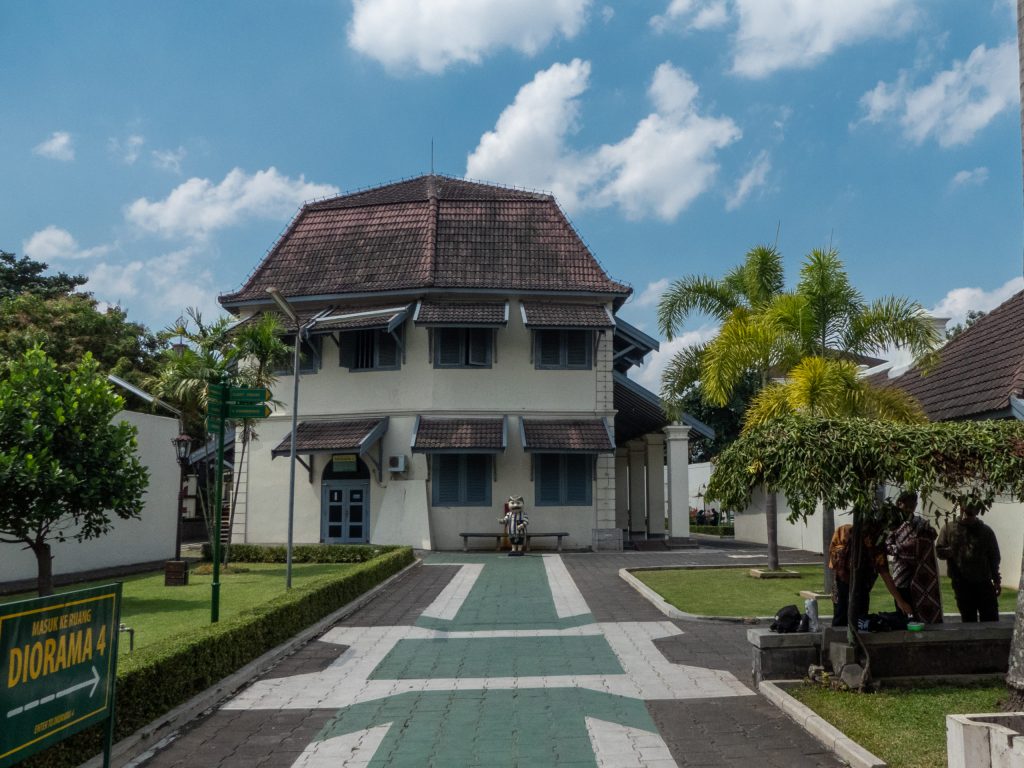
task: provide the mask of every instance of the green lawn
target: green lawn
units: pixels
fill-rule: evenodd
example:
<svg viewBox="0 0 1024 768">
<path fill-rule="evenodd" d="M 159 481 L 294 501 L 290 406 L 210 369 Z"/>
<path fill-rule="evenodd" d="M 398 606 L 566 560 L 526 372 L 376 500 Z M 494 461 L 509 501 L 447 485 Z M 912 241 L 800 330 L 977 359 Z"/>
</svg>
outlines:
<svg viewBox="0 0 1024 768">
<path fill-rule="evenodd" d="M 211 586 L 212 577 L 189 573 L 189 586 L 165 588 L 163 571 L 123 577 L 122 622 L 135 630 L 135 647 L 139 648 L 208 624 L 210 620 Z M 285 564 L 246 563 L 239 565 L 248 572 L 221 574 L 220 605 L 220 620 L 227 620 L 245 610 L 285 593 Z M 293 588 L 325 575 L 340 575 L 354 569 L 357 564 L 293 564 Z M 97 581 L 61 587 L 58 592 L 108 583 L 115 579 Z M 36 596 L 32 594 L 0 597 L 0 603 Z M 128 650 L 128 637 L 123 633 L 121 649 Z"/>
<path fill-rule="evenodd" d="M 803 611 L 803 603 L 799 595 L 800 590 L 820 590 L 822 586 L 822 565 L 804 565 L 788 568 L 802 574 L 800 579 L 756 579 L 749 576 L 749 567 L 721 569 L 676 569 L 632 572 L 635 576 L 679 610 L 698 615 L 747 617 L 773 615 L 780 608 L 788 604 L 795 604 Z M 891 611 L 895 609 L 891 598 L 880 578 L 872 591 L 872 611 Z M 957 612 L 949 579 L 944 577 L 942 585 L 943 608 L 945 612 Z M 1004 588 L 1000 600 L 1000 611 L 1015 611 L 1017 590 Z M 831 615 L 831 604 L 826 599 L 818 602 L 822 615 Z"/>
<path fill-rule="evenodd" d="M 847 736 L 892 766 L 907 768 L 939 768 L 947 765 L 945 715 L 999 711 L 1000 700 L 1006 696 L 1006 688 L 1000 685 L 972 687 L 930 686 L 907 690 L 892 689 L 868 694 L 835 691 L 819 686 L 806 685 L 786 690 L 840 730 Z"/>
</svg>

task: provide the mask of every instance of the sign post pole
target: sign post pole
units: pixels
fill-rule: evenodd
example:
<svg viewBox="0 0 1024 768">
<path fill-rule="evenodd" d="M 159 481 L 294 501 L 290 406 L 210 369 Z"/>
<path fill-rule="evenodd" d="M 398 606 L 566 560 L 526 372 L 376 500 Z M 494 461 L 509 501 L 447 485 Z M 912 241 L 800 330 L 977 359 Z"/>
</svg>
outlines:
<svg viewBox="0 0 1024 768">
<path fill-rule="evenodd" d="M 217 418 L 217 438 L 215 498 L 215 534 L 213 542 L 213 566 L 211 608 L 211 623 L 219 622 L 220 572 L 222 525 L 223 483 L 224 444 L 225 422 L 227 402 L 223 397 L 216 405 L 218 411 Z"/>
<path fill-rule="evenodd" d="M 116 664 L 115 664 L 113 681 L 111 686 L 109 702 L 109 715 L 105 731 L 103 759 L 103 768 L 110 768 L 116 721 Z M 116 663 L 119 651 L 121 600 L 122 583 L 118 583 L 116 605 L 114 611 L 113 631 L 111 638 L 111 643 L 113 657 Z"/>
</svg>

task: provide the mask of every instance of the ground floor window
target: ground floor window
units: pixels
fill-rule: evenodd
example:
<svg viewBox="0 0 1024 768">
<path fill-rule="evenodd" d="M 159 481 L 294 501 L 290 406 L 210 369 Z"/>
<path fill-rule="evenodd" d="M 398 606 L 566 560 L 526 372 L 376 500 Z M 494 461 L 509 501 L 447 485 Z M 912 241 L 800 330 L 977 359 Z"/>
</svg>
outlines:
<svg viewBox="0 0 1024 768">
<path fill-rule="evenodd" d="M 540 506 L 561 506 L 590 505 L 592 500 L 593 456 L 586 454 L 535 454 L 535 505 Z"/>
<path fill-rule="evenodd" d="M 489 506 L 491 502 L 491 456 L 487 454 L 437 454 L 433 457 L 432 482 L 432 503 L 436 506 Z"/>
</svg>

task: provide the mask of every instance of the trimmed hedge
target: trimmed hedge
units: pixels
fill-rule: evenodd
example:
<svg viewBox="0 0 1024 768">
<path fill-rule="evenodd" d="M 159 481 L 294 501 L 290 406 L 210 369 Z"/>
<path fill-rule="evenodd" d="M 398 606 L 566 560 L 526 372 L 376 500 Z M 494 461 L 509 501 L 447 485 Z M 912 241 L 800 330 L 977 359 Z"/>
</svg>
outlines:
<svg viewBox="0 0 1024 768">
<path fill-rule="evenodd" d="M 394 546 L 320 544 L 303 544 L 293 546 L 293 563 L 363 563 L 400 547 Z M 231 562 L 252 563 L 285 563 L 287 559 L 286 546 L 280 545 L 231 544 L 230 557 Z M 202 551 L 204 559 L 212 561 L 212 552 L 209 544 L 204 544 Z"/>
<path fill-rule="evenodd" d="M 230 619 L 198 629 L 188 635 L 167 640 L 120 657 L 118 665 L 117 714 L 115 741 L 125 737 L 199 693 L 371 589 L 415 560 L 410 547 L 398 547 L 386 552 L 376 559 L 361 564 L 343 576 L 324 576 Z M 103 726 L 80 733 L 24 762 L 25 768 L 73 768 L 101 751 Z"/>
<path fill-rule="evenodd" d="M 703 525 L 691 525 L 690 528 L 691 533 L 696 533 L 723 536 L 734 536 L 734 525 L 721 525 L 717 526 Z"/>
</svg>

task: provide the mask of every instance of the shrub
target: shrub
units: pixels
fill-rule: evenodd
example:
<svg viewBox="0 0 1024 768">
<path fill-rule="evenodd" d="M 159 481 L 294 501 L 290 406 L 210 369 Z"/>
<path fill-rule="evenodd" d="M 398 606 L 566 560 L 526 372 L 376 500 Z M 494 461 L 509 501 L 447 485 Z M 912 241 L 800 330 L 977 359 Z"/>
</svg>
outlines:
<svg viewBox="0 0 1024 768">
<path fill-rule="evenodd" d="M 690 528 L 691 533 L 697 533 L 724 536 L 734 536 L 734 525 L 728 525 L 711 526 L 707 525 L 691 525 Z"/>
<path fill-rule="evenodd" d="M 399 547 L 391 546 L 323 544 L 301 544 L 293 546 L 293 563 L 360 563 L 369 561 L 385 553 L 395 551 Z M 286 546 L 280 545 L 231 544 L 230 559 L 233 562 L 256 563 L 285 563 L 287 559 Z M 203 557 L 207 560 L 212 560 L 212 552 L 209 544 L 203 544 Z"/>
<path fill-rule="evenodd" d="M 115 741 L 125 737 L 214 684 L 359 596 L 414 561 L 412 549 L 407 547 L 367 548 L 388 551 L 342 576 L 326 576 L 306 584 L 231 619 L 207 626 L 188 635 L 169 639 L 121 657 L 118 661 L 117 715 Z M 101 725 L 78 734 L 26 761 L 25 768 L 73 768 L 102 750 L 103 729 Z"/>
</svg>

